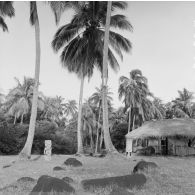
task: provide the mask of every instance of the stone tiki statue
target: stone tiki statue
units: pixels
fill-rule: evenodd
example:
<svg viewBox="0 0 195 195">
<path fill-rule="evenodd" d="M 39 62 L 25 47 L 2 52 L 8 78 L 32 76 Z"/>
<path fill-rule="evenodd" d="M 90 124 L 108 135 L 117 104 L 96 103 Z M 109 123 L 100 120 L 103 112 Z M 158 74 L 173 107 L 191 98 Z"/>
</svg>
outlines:
<svg viewBox="0 0 195 195">
<path fill-rule="evenodd" d="M 51 140 L 45 140 L 45 146 L 44 153 L 44 157 L 46 161 L 50 161 L 51 159 L 52 149 L 52 145 Z"/>
</svg>

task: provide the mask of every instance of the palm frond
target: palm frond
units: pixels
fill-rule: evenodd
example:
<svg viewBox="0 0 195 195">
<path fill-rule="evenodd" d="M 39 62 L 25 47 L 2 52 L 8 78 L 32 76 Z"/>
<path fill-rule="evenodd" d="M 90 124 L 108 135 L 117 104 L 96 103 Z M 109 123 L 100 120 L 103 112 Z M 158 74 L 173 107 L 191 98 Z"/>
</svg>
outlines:
<svg viewBox="0 0 195 195">
<path fill-rule="evenodd" d="M 131 42 L 126 38 L 119 34 L 115 32 L 111 31 L 110 30 L 109 35 L 113 38 L 111 39 L 116 41 L 115 42 L 117 45 L 119 47 L 125 51 L 125 52 L 129 52 L 131 50 L 132 46 Z"/>
<path fill-rule="evenodd" d="M 108 48 L 108 60 L 110 65 L 112 69 L 116 72 L 119 70 L 119 66 L 120 67 L 118 62 L 111 50 L 112 49 Z"/>
<path fill-rule="evenodd" d="M 111 16 L 110 25 L 111 27 L 118 28 L 124 30 L 134 31 L 133 30 L 133 26 L 131 24 L 124 15 L 122 15 L 116 14 L 118 15 Z"/>
<path fill-rule="evenodd" d="M 60 20 L 62 13 L 64 13 L 65 10 L 71 8 L 73 8 L 76 2 L 66 1 L 50 1 L 48 2 L 55 16 L 55 20 L 56 24 L 58 24 Z"/>
<path fill-rule="evenodd" d="M 54 50 L 55 51 L 57 52 L 61 47 L 67 43 L 76 36 L 76 35 L 82 27 L 81 25 L 73 24 L 69 23 L 69 24 L 63 26 L 58 29 L 58 30 L 54 36 L 54 38 L 52 42 L 52 46 Z"/>
<path fill-rule="evenodd" d="M 123 10 L 127 8 L 128 4 L 127 2 L 123 1 L 113 1 L 112 3 L 112 7 L 115 8 L 119 9 L 123 9 Z"/>
<path fill-rule="evenodd" d="M 13 17 L 15 15 L 15 11 L 13 6 L 13 2 L 11 1 L 1 1 L 0 4 L 0 15 L 5 16 Z"/>
<path fill-rule="evenodd" d="M 8 28 L 3 18 L 0 16 L 0 26 L 4 32 L 9 30 L 8 29 Z"/>
</svg>

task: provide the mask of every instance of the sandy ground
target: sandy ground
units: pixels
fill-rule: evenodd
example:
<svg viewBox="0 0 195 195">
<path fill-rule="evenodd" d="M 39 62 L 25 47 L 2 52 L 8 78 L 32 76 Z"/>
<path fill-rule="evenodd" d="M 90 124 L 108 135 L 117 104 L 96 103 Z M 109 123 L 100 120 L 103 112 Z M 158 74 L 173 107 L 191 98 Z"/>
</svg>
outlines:
<svg viewBox="0 0 195 195">
<path fill-rule="evenodd" d="M 60 178 L 67 176 L 71 177 L 75 181 L 72 185 L 76 190 L 78 195 L 91 194 L 109 194 L 106 189 L 102 192 L 91 193 L 83 192 L 81 188 L 80 181 L 84 179 L 97 178 L 130 174 L 137 162 L 142 159 L 149 161 L 155 162 L 160 167 L 157 171 L 146 174 L 147 180 L 146 184 L 142 190 L 133 189 L 132 191 L 136 194 L 145 195 L 162 195 L 172 194 L 181 195 L 195 195 L 195 157 L 151 157 L 135 156 L 128 160 L 122 158 L 110 157 L 101 158 L 89 157 L 80 157 L 65 155 L 53 155 L 51 161 L 45 161 L 42 155 L 38 160 L 24 161 L 18 161 L 11 166 L 12 167 L 3 168 L 3 166 L 9 164 L 13 161 L 17 159 L 17 156 L 0 156 L 0 189 L 13 183 L 18 179 L 22 177 L 31 177 L 37 179 L 42 175 L 47 175 L 54 176 Z M 83 163 L 82 167 L 75 168 L 71 167 L 67 167 L 63 165 L 64 161 L 70 157 L 75 157 Z M 65 171 L 53 171 L 53 167 L 60 166 L 65 167 Z M 1 191 L 0 194 L 12 194 L 13 191 Z M 20 191 L 14 190 L 15 194 L 22 194 L 22 189 L 18 190 Z M 33 154 L 32 159 L 34 159 L 38 156 L 34 155 Z M 33 189 L 30 186 L 28 190 Z"/>
</svg>

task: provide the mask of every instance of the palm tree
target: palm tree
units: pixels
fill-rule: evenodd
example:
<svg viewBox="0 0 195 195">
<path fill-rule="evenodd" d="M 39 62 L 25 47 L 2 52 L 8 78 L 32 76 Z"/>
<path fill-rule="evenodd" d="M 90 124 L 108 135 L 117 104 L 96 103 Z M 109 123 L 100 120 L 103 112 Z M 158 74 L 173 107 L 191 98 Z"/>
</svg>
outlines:
<svg viewBox="0 0 195 195">
<path fill-rule="evenodd" d="M 38 91 L 39 82 L 40 66 L 40 59 L 41 55 L 40 40 L 40 32 L 39 19 L 37 9 L 37 2 L 35 1 L 31 2 L 30 3 L 30 21 L 31 25 L 35 27 L 35 35 L 36 53 L 35 72 L 35 83 L 33 91 L 33 97 L 31 113 L 29 128 L 28 136 L 24 147 L 20 153 L 19 156 L 20 159 L 29 159 L 31 156 L 31 152 L 34 136 L 36 119 L 37 115 L 37 111 Z M 61 12 L 64 11 L 64 10 L 66 6 L 66 2 L 57 2 L 50 2 L 50 5 L 51 7 L 54 12 L 56 18 L 56 22 L 58 22 Z"/>
<path fill-rule="evenodd" d="M 179 95 L 179 97 L 174 100 L 173 103 L 175 103 L 175 106 L 176 108 L 181 110 L 182 111 L 191 118 L 192 116 L 192 107 L 193 103 L 192 100 L 194 99 L 193 94 L 194 93 L 189 91 L 185 88 L 184 87 L 183 91 L 178 90 L 180 91 L 178 91 Z"/>
<path fill-rule="evenodd" d="M 142 105 L 143 99 L 144 99 L 148 96 L 146 95 L 151 95 L 148 88 L 147 81 L 146 77 L 143 76 L 141 71 L 139 70 L 132 70 L 130 73 L 130 78 L 124 77 L 126 76 L 121 76 L 119 80 L 119 90 L 118 88 L 119 95 L 119 99 L 124 98 L 123 101 L 125 104 L 125 109 L 128 110 L 129 122 L 128 128 L 128 132 L 131 131 L 132 125 L 134 128 L 135 114 L 132 113 L 133 109 L 135 113 L 136 108 L 139 108 L 139 111 L 141 114 L 144 121 L 145 119 Z M 133 118 L 133 121 L 130 120 Z"/>
<path fill-rule="evenodd" d="M 40 42 L 40 31 L 38 14 L 37 9 L 37 3 L 35 2 L 30 2 L 30 21 L 31 25 L 35 27 L 35 36 L 36 50 L 36 54 L 35 73 L 35 83 L 33 91 L 33 97 L 31 113 L 29 128 L 28 136 L 24 147 L 20 153 L 18 158 L 22 158 L 27 159 L 31 157 L 31 150 L 33 142 L 34 136 L 36 119 L 37 115 L 37 109 L 38 91 L 39 80 L 40 68 L 40 59 L 41 55 Z"/>
<path fill-rule="evenodd" d="M 103 57 L 104 33 L 105 24 L 106 18 L 106 12 L 107 2 L 92 2 L 80 2 L 74 5 L 75 14 L 71 22 L 61 27 L 56 33 L 53 40 L 52 45 L 56 52 L 63 47 L 63 50 L 61 56 L 61 61 L 63 66 L 68 69 L 69 72 L 73 72 L 77 74 L 81 80 L 80 94 L 79 103 L 78 126 L 78 154 L 83 152 L 81 140 L 81 124 L 82 102 L 82 94 L 83 90 L 84 78 L 86 77 L 90 78 L 92 75 L 94 66 L 97 66 L 102 72 Z M 119 34 L 115 32 L 111 31 L 110 33 L 109 42 L 111 46 L 122 59 L 122 50 L 129 51 L 131 47 L 131 43 L 125 38 Z M 123 15 L 115 15 L 111 17 L 111 26 L 116 28 L 117 27 L 121 29 L 131 30 L 133 28 Z M 119 65 L 117 61 L 110 48 L 108 50 L 108 60 L 110 65 L 114 70 L 118 69 Z M 124 9 L 126 7 L 126 3 L 122 2 L 113 2 L 113 10 L 116 8 Z"/>
<path fill-rule="evenodd" d="M 57 97 L 52 98 L 54 97 L 45 97 L 44 100 L 44 104 L 45 104 L 43 112 L 41 114 L 41 118 L 54 122 L 58 124 L 60 123 L 62 116 L 63 118 L 64 106 L 63 101 L 64 99 L 60 96 L 55 96 Z"/>
<path fill-rule="evenodd" d="M 77 112 L 77 104 L 75 100 L 69 100 L 65 103 L 64 107 L 65 105 L 64 112 L 65 116 L 68 117 L 66 116 L 71 116 L 72 119 Z"/>
<path fill-rule="evenodd" d="M 171 118 L 173 117 L 184 118 L 182 117 L 189 118 L 189 117 L 192 118 L 193 116 L 193 104 L 195 104 L 191 101 L 194 99 L 193 94 L 193 93 L 184 88 L 183 91 L 178 90 L 179 95 L 176 99 L 171 102 L 169 102 L 166 106 L 166 111 L 167 117 Z"/>
<path fill-rule="evenodd" d="M 153 102 L 153 106 L 155 110 L 154 116 L 155 114 L 154 118 L 156 119 L 160 119 L 165 118 L 166 114 L 166 111 L 165 106 L 162 102 L 162 100 L 156 97 L 155 96 L 153 100 L 152 104 Z"/>
<path fill-rule="evenodd" d="M 12 17 L 16 14 L 14 13 L 15 11 L 13 7 L 13 3 L 10 1 L 1 1 L 0 4 L 0 27 L 1 27 L 3 31 L 8 31 L 8 28 L 4 20 L 4 17 L 7 16 L 11 18 Z"/>
<path fill-rule="evenodd" d="M 4 102 L 5 96 L 4 94 L 0 92 L 0 108 Z"/>
<path fill-rule="evenodd" d="M 14 124 L 16 123 L 16 119 L 19 118 L 20 118 L 21 124 L 23 123 L 23 117 L 28 114 L 29 114 L 32 103 L 33 89 L 33 87 L 35 83 L 34 79 L 24 77 L 24 80 L 22 84 L 16 77 L 15 79 L 17 83 L 17 86 L 10 90 L 10 91 L 6 97 L 6 100 L 3 106 L 5 111 L 7 114 L 8 115 L 14 116 Z M 42 94 L 39 91 L 38 96 L 38 108 L 40 111 L 44 109 L 44 106 Z"/>
<path fill-rule="evenodd" d="M 107 65 L 108 55 L 108 48 L 109 36 L 110 24 L 111 12 L 112 2 L 110 1 L 108 1 L 107 6 L 107 7 L 106 26 L 104 40 L 103 60 L 103 66 L 102 83 L 103 90 L 102 93 L 102 99 L 103 117 L 103 123 L 104 139 L 106 150 L 109 152 L 115 152 L 116 150 L 112 143 L 109 130 L 108 112 L 108 106 L 106 94 L 107 85 L 108 75 L 108 69 Z"/>
<path fill-rule="evenodd" d="M 86 137 L 90 136 L 90 141 L 91 151 L 93 154 L 94 148 L 94 138 L 93 138 L 95 134 L 94 129 L 95 131 L 96 123 L 97 123 L 95 115 L 95 108 L 93 104 L 91 104 L 90 99 L 89 99 L 85 101 L 82 107 L 82 113 L 83 129 L 83 133 L 84 131 L 87 135 Z M 88 129 L 88 133 L 87 131 Z"/>
<path fill-rule="evenodd" d="M 103 132 L 101 127 L 100 129 L 100 127 L 102 123 L 100 122 L 102 113 L 102 95 L 103 89 L 102 85 L 101 88 L 97 88 L 96 86 L 96 92 L 91 95 L 93 96 L 91 96 L 89 101 L 94 105 L 96 106 L 98 115 L 97 114 L 97 119 L 96 136 L 97 136 L 96 139 L 96 144 L 95 153 L 99 152 L 98 151 L 99 135 L 100 133 L 100 150 L 103 142 Z M 106 94 L 108 106 L 109 112 L 111 109 L 111 101 L 114 99 L 111 96 L 113 93 L 109 91 L 109 89 L 107 86 L 106 93 Z"/>
</svg>

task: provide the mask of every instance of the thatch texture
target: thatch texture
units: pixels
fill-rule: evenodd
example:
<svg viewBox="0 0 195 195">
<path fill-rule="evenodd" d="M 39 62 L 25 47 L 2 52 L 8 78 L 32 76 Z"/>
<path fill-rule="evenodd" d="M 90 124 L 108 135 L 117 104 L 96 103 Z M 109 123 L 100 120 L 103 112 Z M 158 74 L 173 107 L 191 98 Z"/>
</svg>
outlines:
<svg viewBox="0 0 195 195">
<path fill-rule="evenodd" d="M 167 119 L 155 121 L 146 122 L 144 125 L 130 132 L 126 135 L 126 138 L 136 139 L 141 138 L 153 138 L 172 137 L 182 137 L 191 138 L 195 137 L 195 120 L 191 119 L 182 118 L 180 119 Z"/>
</svg>

